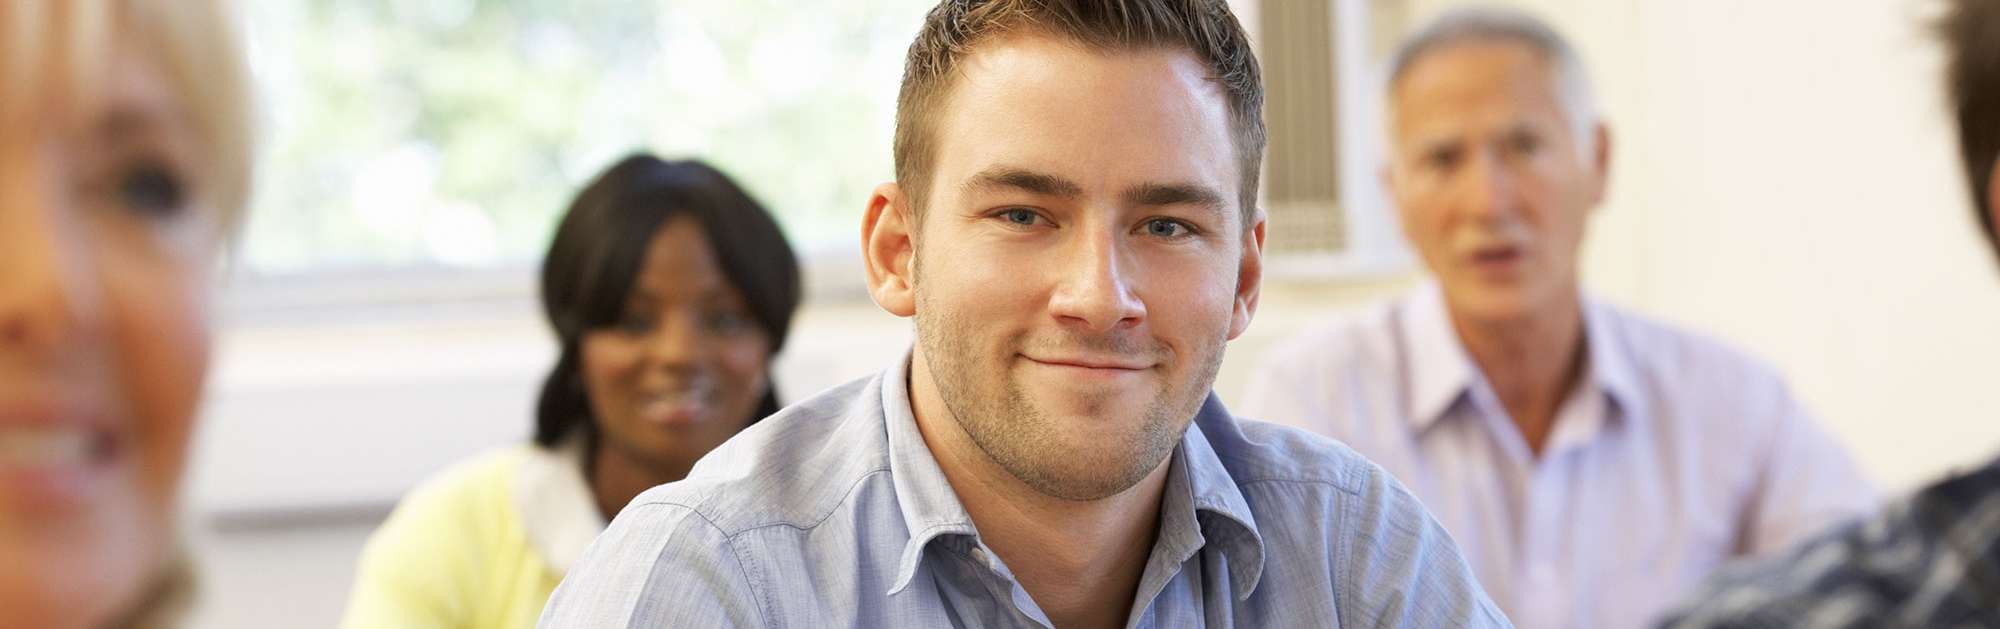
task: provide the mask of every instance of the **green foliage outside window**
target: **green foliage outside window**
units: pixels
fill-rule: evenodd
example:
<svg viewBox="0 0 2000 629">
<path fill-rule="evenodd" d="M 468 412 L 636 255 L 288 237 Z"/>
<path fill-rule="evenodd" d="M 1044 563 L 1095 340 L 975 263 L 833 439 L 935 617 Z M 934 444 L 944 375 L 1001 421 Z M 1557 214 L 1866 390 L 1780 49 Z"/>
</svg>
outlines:
<svg viewBox="0 0 2000 629">
<path fill-rule="evenodd" d="M 870 187 L 889 178 L 894 99 L 903 53 L 930 1 L 662 0 L 623 3 L 607 0 L 261 0 L 246 4 L 265 113 L 261 181 L 245 243 L 244 261 L 251 272 L 271 276 L 327 271 L 496 266 L 536 262 L 560 213 L 574 191 L 600 169 L 633 149 L 709 160 L 738 179 L 779 216 L 800 248 L 849 245 Z"/>
</svg>

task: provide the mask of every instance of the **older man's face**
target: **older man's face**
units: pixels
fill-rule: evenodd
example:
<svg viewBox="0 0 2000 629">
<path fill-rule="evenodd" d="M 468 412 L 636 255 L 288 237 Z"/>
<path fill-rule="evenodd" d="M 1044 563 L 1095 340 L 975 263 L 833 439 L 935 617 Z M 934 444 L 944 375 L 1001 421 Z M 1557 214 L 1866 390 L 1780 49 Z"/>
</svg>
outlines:
<svg viewBox="0 0 2000 629">
<path fill-rule="evenodd" d="M 1441 283 L 1455 314 L 1475 319 L 1503 319 L 1531 316 L 1540 308 L 1576 290 L 1576 258 L 1587 214 L 1603 197 L 1605 163 L 1602 142 L 1580 143 L 1566 117 L 1554 63 L 1523 43 L 1497 41 L 1456 44 L 1427 53 L 1410 66 L 1391 90 L 1391 141 L 1394 156 L 1387 175 L 1405 233 Z"/>
</svg>

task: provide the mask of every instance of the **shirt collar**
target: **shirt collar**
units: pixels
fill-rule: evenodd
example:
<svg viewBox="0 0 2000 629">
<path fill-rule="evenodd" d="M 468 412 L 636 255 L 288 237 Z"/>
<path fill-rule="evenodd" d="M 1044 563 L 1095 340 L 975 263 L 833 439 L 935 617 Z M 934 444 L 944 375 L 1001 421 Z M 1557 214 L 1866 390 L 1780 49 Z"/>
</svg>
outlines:
<svg viewBox="0 0 2000 629">
<path fill-rule="evenodd" d="M 1421 285 L 1398 310 L 1397 317 L 1403 342 L 1409 359 L 1404 366 L 1407 418 L 1415 432 L 1421 432 L 1438 421 L 1470 388 L 1476 376 L 1473 363 L 1451 323 L 1440 286 L 1434 281 Z"/>
<path fill-rule="evenodd" d="M 885 418 L 892 484 L 910 537 L 901 553 L 888 595 L 893 595 L 905 589 L 913 579 L 925 551 L 933 540 L 945 535 L 976 536 L 976 531 L 970 517 L 956 495 L 916 426 L 908 386 L 909 352 L 884 373 L 880 384 L 883 414 Z"/>
<path fill-rule="evenodd" d="M 1182 561 L 1209 541 L 1216 543 L 1231 565 L 1232 591 L 1239 601 L 1247 598 L 1255 588 L 1262 574 L 1263 546 L 1251 509 L 1203 429 L 1234 437 L 1233 443 L 1244 442 L 1233 418 L 1211 392 L 1172 455 L 1156 545 Z M 881 387 L 893 485 L 910 538 L 902 550 L 888 596 L 907 589 L 932 542 L 947 535 L 977 537 L 976 529 L 917 428 L 908 395 L 908 354 L 884 373 Z M 1207 529 L 1203 522 L 1215 523 L 1215 528 Z"/>
<path fill-rule="evenodd" d="M 583 472 L 586 458 L 584 439 L 574 436 L 560 442 L 551 448 L 528 446 L 515 481 L 515 500 L 524 533 L 530 544 L 556 575 L 565 574 L 608 523 L 599 510 Z"/>
<path fill-rule="evenodd" d="M 1183 437 L 1172 464 L 1178 471 L 1169 474 L 1168 499 L 1163 499 L 1162 538 L 1176 533 L 1166 525 L 1174 520 L 1166 516 L 1167 509 L 1176 508 L 1175 495 L 1190 498 L 1196 527 L 1188 527 L 1199 541 L 1216 543 L 1230 567 L 1232 593 L 1238 601 L 1247 599 L 1260 582 L 1265 558 L 1263 541 L 1255 518 L 1237 483 L 1226 466 L 1223 457 L 1241 455 L 1245 449 L 1254 447 L 1243 435 L 1237 421 L 1212 392 L 1207 398 Z"/>
<path fill-rule="evenodd" d="M 1646 411 L 1635 364 L 1616 329 L 1617 313 L 1609 306 L 1585 297 L 1582 303 L 1590 373 L 1596 384 L 1618 408 L 1619 412 L 1606 415 L 1635 420 L 1643 418 Z"/>
<path fill-rule="evenodd" d="M 1398 313 L 1401 337 L 1410 359 L 1406 366 L 1408 420 L 1417 433 L 1438 422 L 1481 377 L 1451 322 L 1441 287 L 1433 280 L 1419 287 Z M 1582 301 L 1582 316 L 1585 328 L 1587 383 L 1605 393 L 1620 410 L 1612 416 L 1635 417 L 1643 412 L 1634 366 L 1614 330 L 1616 313 L 1607 306 L 1586 297 Z"/>
</svg>

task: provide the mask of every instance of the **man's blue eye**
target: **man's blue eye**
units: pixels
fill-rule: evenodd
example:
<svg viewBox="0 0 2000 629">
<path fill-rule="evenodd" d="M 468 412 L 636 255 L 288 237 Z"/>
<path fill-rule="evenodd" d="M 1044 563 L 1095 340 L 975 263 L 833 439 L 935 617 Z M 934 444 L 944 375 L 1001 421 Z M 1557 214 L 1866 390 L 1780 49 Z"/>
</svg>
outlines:
<svg viewBox="0 0 2000 629">
<path fill-rule="evenodd" d="M 1027 226 L 1035 224 L 1038 217 L 1031 211 L 1024 209 L 1011 209 L 1003 213 L 1003 217 L 1010 222 L 1019 225 Z"/>
<path fill-rule="evenodd" d="M 1164 219 L 1154 219 L 1147 223 L 1146 228 L 1149 234 L 1158 237 L 1173 238 L 1186 235 L 1190 230 L 1181 222 Z"/>
</svg>

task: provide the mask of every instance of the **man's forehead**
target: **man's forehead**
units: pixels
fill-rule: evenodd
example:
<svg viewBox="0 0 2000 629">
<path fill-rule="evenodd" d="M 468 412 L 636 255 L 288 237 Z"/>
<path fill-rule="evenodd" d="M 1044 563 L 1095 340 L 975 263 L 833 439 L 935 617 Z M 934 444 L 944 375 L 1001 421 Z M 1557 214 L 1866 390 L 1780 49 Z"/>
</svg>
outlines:
<svg viewBox="0 0 2000 629">
<path fill-rule="evenodd" d="M 1450 44 L 1417 57 L 1393 85 L 1389 97 L 1390 120 L 1394 127 L 1408 132 L 1417 128 L 1462 127 L 1477 123 L 1486 126 L 1541 123 L 1543 118 L 1560 117 L 1560 89 L 1551 60 L 1530 44 L 1503 39 L 1488 39 Z"/>
<path fill-rule="evenodd" d="M 1137 179 L 1206 179 L 1234 171 L 1233 135 L 1225 95 L 1190 52 L 1163 49 L 1108 50 L 1043 35 L 1010 35 L 979 43 L 957 74 L 937 113 L 938 173 L 944 186 L 961 186 L 976 174 L 998 167 L 1019 167 L 1064 178 L 1086 187 L 1146 183 Z M 1150 149 L 1112 155 L 1104 154 L 1118 146 Z"/>
<path fill-rule="evenodd" d="M 1466 85 L 1476 85 L 1479 78 L 1494 80 L 1526 76 L 1536 78 L 1553 77 L 1556 62 L 1551 55 L 1530 41 L 1493 35 L 1440 44 L 1411 58 L 1391 85 L 1393 95 L 1409 91 L 1432 91 Z"/>
<path fill-rule="evenodd" d="M 948 105 L 951 95 L 965 89 L 969 81 L 983 88 L 1007 88 L 1025 72 L 1034 75 L 1078 82 L 1104 77 L 1127 77 L 1146 75 L 1151 83 L 1168 85 L 1198 97 L 1201 102 L 1227 108 L 1230 98 L 1227 88 L 1214 76 L 1213 71 L 1196 51 L 1184 45 L 1170 43 L 1144 44 L 1089 41 L 1031 26 L 985 36 L 971 43 L 944 79 L 940 92 Z"/>
</svg>

